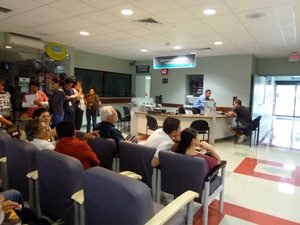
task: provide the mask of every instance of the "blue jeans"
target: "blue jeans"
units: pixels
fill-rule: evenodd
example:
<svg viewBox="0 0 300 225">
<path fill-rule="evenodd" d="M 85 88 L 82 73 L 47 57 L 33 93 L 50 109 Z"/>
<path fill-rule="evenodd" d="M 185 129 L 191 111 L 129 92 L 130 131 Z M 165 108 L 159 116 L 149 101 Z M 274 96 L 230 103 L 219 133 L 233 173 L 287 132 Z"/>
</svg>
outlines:
<svg viewBox="0 0 300 225">
<path fill-rule="evenodd" d="M 52 118 L 52 127 L 56 127 L 59 122 L 63 121 L 64 117 L 64 114 L 60 115 L 53 115 Z"/>
<path fill-rule="evenodd" d="M 90 132 L 91 130 L 91 119 L 92 117 L 93 128 L 94 128 L 97 122 L 97 111 L 93 111 L 93 110 L 87 108 L 86 111 L 87 128 L 87 132 Z"/>
</svg>

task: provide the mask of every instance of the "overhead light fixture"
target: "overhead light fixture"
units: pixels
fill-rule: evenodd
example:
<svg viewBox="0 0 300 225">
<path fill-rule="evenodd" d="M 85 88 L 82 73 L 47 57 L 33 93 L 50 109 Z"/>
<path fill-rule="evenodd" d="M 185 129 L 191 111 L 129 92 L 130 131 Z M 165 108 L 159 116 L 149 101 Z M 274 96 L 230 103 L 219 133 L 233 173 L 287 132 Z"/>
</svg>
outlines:
<svg viewBox="0 0 300 225">
<path fill-rule="evenodd" d="M 177 50 L 181 49 L 183 47 L 179 46 L 174 46 L 173 48 Z"/>
<path fill-rule="evenodd" d="M 203 14 L 208 15 L 212 15 L 216 13 L 216 10 L 214 9 L 206 9 L 202 11 Z"/>
<path fill-rule="evenodd" d="M 215 43 L 214 41 L 214 45 L 222 45 L 224 43 L 220 41 L 216 41 Z"/>
<path fill-rule="evenodd" d="M 146 49 L 140 49 L 140 52 L 148 52 L 148 50 Z"/>
<path fill-rule="evenodd" d="M 80 31 L 80 35 L 85 36 L 89 36 L 89 32 L 85 31 Z"/>
<path fill-rule="evenodd" d="M 5 48 L 7 49 L 11 49 L 13 47 L 9 45 L 6 45 Z"/>
<path fill-rule="evenodd" d="M 133 14 L 133 11 L 130 9 L 123 9 L 122 11 L 121 9 L 121 14 L 128 16 Z"/>
</svg>

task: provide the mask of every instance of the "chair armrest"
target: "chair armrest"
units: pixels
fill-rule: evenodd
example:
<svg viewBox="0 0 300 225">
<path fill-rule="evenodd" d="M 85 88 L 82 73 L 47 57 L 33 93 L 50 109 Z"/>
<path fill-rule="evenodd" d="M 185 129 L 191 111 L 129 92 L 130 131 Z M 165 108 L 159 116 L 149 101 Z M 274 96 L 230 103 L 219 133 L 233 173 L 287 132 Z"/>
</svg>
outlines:
<svg viewBox="0 0 300 225">
<path fill-rule="evenodd" d="M 30 179 L 37 180 L 38 178 L 38 172 L 39 171 L 36 170 L 32 171 L 28 173 L 27 173 L 26 177 Z"/>
<path fill-rule="evenodd" d="M 123 171 L 118 174 L 122 175 L 135 179 L 141 180 L 142 178 L 142 176 L 131 171 Z"/>
<path fill-rule="evenodd" d="M 193 200 L 195 198 L 199 197 L 199 194 L 195 192 L 191 191 L 186 191 L 170 203 L 156 214 L 148 221 L 147 222 L 145 225 L 160 225 L 164 224 L 173 216 L 180 210 Z"/>
<path fill-rule="evenodd" d="M 225 168 L 225 167 L 227 163 L 227 161 L 223 160 L 222 160 L 220 164 L 214 167 L 207 175 L 205 179 L 205 182 L 209 182 L 218 174 L 219 170 Z"/>
<path fill-rule="evenodd" d="M 2 163 L 6 163 L 7 161 L 7 157 L 3 157 L 1 158 L 0 159 L 1 164 Z"/>
<path fill-rule="evenodd" d="M 75 201 L 81 205 L 83 205 L 84 201 L 84 194 L 83 189 L 80 190 L 74 193 L 71 197 L 71 199 Z"/>
</svg>

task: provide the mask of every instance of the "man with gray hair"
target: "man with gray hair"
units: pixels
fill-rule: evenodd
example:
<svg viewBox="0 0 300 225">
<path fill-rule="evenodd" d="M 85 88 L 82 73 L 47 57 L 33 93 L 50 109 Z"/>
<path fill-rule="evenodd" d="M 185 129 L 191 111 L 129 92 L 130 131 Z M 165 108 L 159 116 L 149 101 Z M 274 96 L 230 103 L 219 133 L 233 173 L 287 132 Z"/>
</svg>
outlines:
<svg viewBox="0 0 300 225">
<path fill-rule="evenodd" d="M 116 111 L 115 110 L 112 106 L 103 106 L 102 108 L 101 106 L 100 112 L 101 122 L 96 125 L 94 129 L 95 130 L 99 131 L 99 134 L 101 134 L 101 137 L 108 138 L 110 138 L 116 141 L 117 144 L 120 140 L 125 140 L 125 139 L 122 135 L 122 134 L 114 125 L 118 120 L 118 116 Z"/>
</svg>

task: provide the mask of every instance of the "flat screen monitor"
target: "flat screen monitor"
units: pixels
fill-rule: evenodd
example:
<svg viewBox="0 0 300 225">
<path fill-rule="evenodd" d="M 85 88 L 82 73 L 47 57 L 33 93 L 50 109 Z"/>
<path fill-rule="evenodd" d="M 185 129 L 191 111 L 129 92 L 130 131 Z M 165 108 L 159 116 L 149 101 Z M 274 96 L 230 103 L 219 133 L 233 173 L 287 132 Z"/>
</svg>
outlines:
<svg viewBox="0 0 300 225">
<path fill-rule="evenodd" d="M 155 96 L 155 103 L 156 105 L 161 104 L 162 104 L 162 95 L 158 95 L 160 96 Z"/>
</svg>

